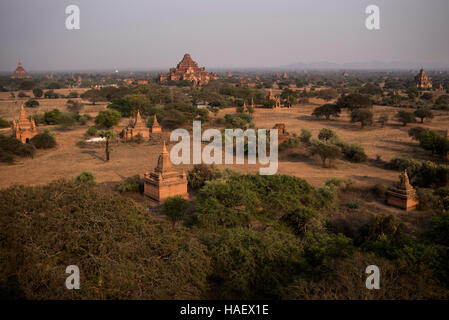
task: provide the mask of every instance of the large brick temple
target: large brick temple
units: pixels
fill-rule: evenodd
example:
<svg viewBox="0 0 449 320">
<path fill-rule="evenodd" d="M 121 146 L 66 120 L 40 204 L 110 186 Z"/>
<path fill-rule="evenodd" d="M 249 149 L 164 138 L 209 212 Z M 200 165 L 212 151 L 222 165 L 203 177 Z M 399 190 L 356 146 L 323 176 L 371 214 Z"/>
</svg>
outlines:
<svg viewBox="0 0 449 320">
<path fill-rule="evenodd" d="M 19 60 L 17 67 L 11 76 L 11 79 L 28 79 L 32 77 L 25 71 L 25 70 L 22 65 L 22 63 L 20 59 Z"/>
<path fill-rule="evenodd" d="M 422 89 L 431 89 L 432 87 L 432 83 L 429 78 L 427 74 L 425 72 L 423 66 L 420 71 L 415 77 L 415 81 L 417 88 Z"/>
<path fill-rule="evenodd" d="M 23 143 L 28 143 L 30 139 L 37 135 L 37 131 L 35 123 L 33 119 L 29 120 L 25 112 L 23 104 L 22 103 L 20 111 L 19 120 L 17 120 L 13 121 L 12 131 L 13 135 L 13 137 L 19 140 Z"/>
<path fill-rule="evenodd" d="M 171 68 L 167 74 L 159 74 L 159 82 L 172 81 L 179 81 L 186 80 L 198 85 L 206 84 L 211 80 L 217 79 L 216 73 L 212 73 L 206 72 L 204 67 L 199 68 L 197 62 L 193 61 L 189 53 L 186 53 L 183 58 L 178 64 L 176 68 Z"/>
<path fill-rule="evenodd" d="M 179 195 L 183 197 L 187 197 L 187 178 L 184 169 L 181 174 L 175 170 L 169 156 L 166 146 L 164 141 L 162 151 L 158 159 L 158 163 L 154 171 L 150 173 L 146 172 L 144 175 L 144 194 L 159 202 L 163 202 L 166 198 Z"/>
</svg>

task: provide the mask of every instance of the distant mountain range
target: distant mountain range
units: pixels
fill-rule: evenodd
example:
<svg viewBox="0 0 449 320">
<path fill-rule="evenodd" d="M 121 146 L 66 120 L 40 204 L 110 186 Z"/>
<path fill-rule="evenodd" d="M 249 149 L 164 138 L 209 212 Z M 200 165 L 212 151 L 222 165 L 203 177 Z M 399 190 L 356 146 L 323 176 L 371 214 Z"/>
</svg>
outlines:
<svg viewBox="0 0 449 320">
<path fill-rule="evenodd" d="M 301 62 L 288 65 L 281 66 L 280 68 L 285 69 L 293 69 L 297 70 L 312 69 L 376 69 L 384 70 L 399 69 L 418 69 L 422 67 L 422 66 L 426 69 L 445 69 L 449 68 L 449 64 L 434 62 L 428 63 L 422 62 L 418 63 L 410 62 L 399 61 L 385 62 L 380 61 L 360 62 L 339 64 L 325 61 L 318 61 L 320 62 L 304 63 Z"/>
</svg>

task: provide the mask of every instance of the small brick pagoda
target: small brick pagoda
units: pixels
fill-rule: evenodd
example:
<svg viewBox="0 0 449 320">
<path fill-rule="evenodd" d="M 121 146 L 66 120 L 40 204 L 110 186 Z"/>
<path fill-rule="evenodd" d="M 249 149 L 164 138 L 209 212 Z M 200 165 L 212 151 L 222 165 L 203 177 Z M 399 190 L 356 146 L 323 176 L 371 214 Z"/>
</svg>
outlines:
<svg viewBox="0 0 449 320">
<path fill-rule="evenodd" d="M 273 95 L 272 89 L 271 88 L 267 97 L 268 101 L 272 101 L 271 100 L 275 101 L 275 106 L 274 104 L 273 108 L 280 108 L 281 106 L 281 102 L 280 98 Z"/>
<path fill-rule="evenodd" d="M 13 73 L 10 78 L 13 79 L 28 79 L 32 77 L 25 71 L 25 70 L 22 65 L 22 63 L 20 59 L 19 59 L 17 67 Z"/>
<path fill-rule="evenodd" d="M 161 133 L 162 131 L 162 129 L 157 120 L 156 114 L 155 116 L 154 114 L 153 123 L 151 127 L 151 133 Z"/>
<path fill-rule="evenodd" d="M 134 123 L 129 125 L 125 128 L 122 131 L 122 135 L 123 139 L 127 140 L 139 135 L 143 138 L 144 138 L 148 139 L 150 135 L 149 134 L 149 129 L 143 122 L 139 111 L 138 110 L 137 114 L 136 119 Z"/>
<path fill-rule="evenodd" d="M 429 78 L 425 72 L 423 66 L 420 71 L 415 77 L 415 81 L 417 88 L 422 89 L 431 89 L 432 87 L 432 83 Z"/>
<path fill-rule="evenodd" d="M 399 176 L 400 182 L 394 186 L 389 188 L 386 194 L 386 203 L 390 205 L 398 207 L 407 211 L 415 209 L 418 203 L 416 194 L 416 190 L 410 184 L 408 175 L 406 170 Z"/>
<path fill-rule="evenodd" d="M 28 143 L 30 139 L 37 135 L 37 131 L 34 119 L 29 120 L 24 109 L 24 105 L 22 103 L 20 111 L 19 120 L 13 121 L 12 132 L 13 130 L 13 137 L 19 140 L 23 143 Z"/>
<path fill-rule="evenodd" d="M 179 81 L 186 80 L 198 85 L 206 84 L 211 80 L 216 80 L 217 78 L 216 73 L 210 73 L 206 72 L 204 67 L 199 68 L 197 62 L 193 61 L 189 53 L 186 53 L 183 58 L 178 64 L 176 68 L 171 68 L 167 74 L 159 74 L 159 82 L 172 81 Z"/>
<path fill-rule="evenodd" d="M 171 161 L 164 140 L 162 152 L 158 159 L 158 163 L 154 171 L 150 173 L 146 172 L 144 175 L 144 194 L 159 202 L 163 202 L 166 198 L 179 195 L 185 198 L 187 197 L 187 179 L 184 169 L 181 174 L 174 169 Z"/>
</svg>

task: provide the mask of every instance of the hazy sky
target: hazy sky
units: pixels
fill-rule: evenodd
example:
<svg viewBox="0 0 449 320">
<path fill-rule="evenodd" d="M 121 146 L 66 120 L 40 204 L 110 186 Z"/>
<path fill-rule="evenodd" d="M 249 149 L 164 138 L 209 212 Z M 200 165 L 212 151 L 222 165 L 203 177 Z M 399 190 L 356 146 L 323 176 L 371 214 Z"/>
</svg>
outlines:
<svg viewBox="0 0 449 320">
<path fill-rule="evenodd" d="M 449 0 L 272 0 L 34 0 L 0 0 L 0 71 L 14 71 L 18 58 L 22 58 L 25 68 L 30 71 L 50 70 L 135 69 L 164 69 L 176 65 L 186 51 L 201 65 L 210 68 L 275 67 L 301 62 L 309 63 L 319 61 L 346 63 L 377 60 L 386 62 L 393 61 L 408 61 L 419 64 L 434 63 L 449 67 Z M 365 28 L 365 8 L 372 3 L 380 7 L 381 31 L 370 31 Z M 78 5 L 81 12 L 81 29 L 69 31 L 65 27 L 65 8 L 72 3 Z"/>
</svg>

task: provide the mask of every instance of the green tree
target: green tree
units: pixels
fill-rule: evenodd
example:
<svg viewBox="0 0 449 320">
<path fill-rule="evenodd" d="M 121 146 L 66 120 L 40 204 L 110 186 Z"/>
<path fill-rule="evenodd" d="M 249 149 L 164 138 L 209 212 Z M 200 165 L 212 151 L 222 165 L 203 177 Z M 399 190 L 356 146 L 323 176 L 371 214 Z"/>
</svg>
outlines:
<svg viewBox="0 0 449 320">
<path fill-rule="evenodd" d="M 325 117 L 326 120 L 329 120 L 331 116 L 335 117 L 339 117 L 341 112 L 341 108 L 334 104 L 325 104 L 321 106 L 316 108 L 315 108 L 312 114 L 314 116 L 318 118 Z"/>
<path fill-rule="evenodd" d="M 433 115 L 432 111 L 428 108 L 423 108 L 421 107 L 414 111 L 414 114 L 416 117 L 421 119 L 421 123 L 424 123 L 424 119 L 433 119 L 434 116 Z"/>
<path fill-rule="evenodd" d="M 359 93 L 363 94 L 372 95 L 382 96 L 383 94 L 383 90 L 379 86 L 374 84 L 368 83 L 360 89 L 359 88 Z"/>
<path fill-rule="evenodd" d="M 414 113 L 402 110 L 399 110 L 395 116 L 395 117 L 398 121 L 402 123 L 403 126 L 405 126 L 410 123 L 415 123 L 416 121 L 416 119 Z"/>
<path fill-rule="evenodd" d="M 332 89 L 324 89 L 319 91 L 318 90 L 317 97 L 323 99 L 327 101 L 334 99 L 338 97 L 338 92 L 334 89 L 330 88 Z"/>
<path fill-rule="evenodd" d="M 168 218 L 172 224 L 173 229 L 178 222 L 183 220 L 187 215 L 189 208 L 189 202 L 180 196 L 175 196 L 173 197 L 169 197 L 165 200 L 163 205 L 162 212 Z"/>
<path fill-rule="evenodd" d="M 39 88 L 34 88 L 32 92 L 34 93 L 32 94 L 36 97 L 34 98 L 41 98 L 43 95 L 43 90 Z"/>
<path fill-rule="evenodd" d="M 109 145 L 110 139 L 114 138 L 115 136 L 115 132 L 110 130 L 102 130 L 98 135 L 106 140 L 105 143 L 105 147 L 106 161 L 109 161 L 110 159 L 110 150 Z"/>
<path fill-rule="evenodd" d="M 81 98 L 89 101 L 94 105 L 98 102 L 104 100 L 104 98 L 100 90 L 96 89 L 91 89 L 85 92 L 80 95 Z"/>
<path fill-rule="evenodd" d="M 341 152 L 339 147 L 334 144 L 329 142 L 325 142 L 318 140 L 313 140 L 312 139 L 310 147 L 309 145 L 309 151 L 311 155 L 318 155 L 321 159 L 323 167 L 327 166 L 326 165 L 326 160 L 329 160 L 329 166 L 331 166 L 331 161 L 341 156 Z"/>
<path fill-rule="evenodd" d="M 341 109 L 346 108 L 350 110 L 351 111 L 356 109 L 367 108 L 371 108 L 372 106 L 372 102 L 369 97 L 366 96 L 361 94 L 356 93 L 352 93 L 352 94 L 345 95 L 339 98 L 337 102 L 337 106 L 341 108 Z"/>
<path fill-rule="evenodd" d="M 90 186 L 96 185 L 96 181 L 94 175 L 89 171 L 83 171 L 73 179 L 75 180 L 73 181 L 87 185 L 92 185 Z"/>
<path fill-rule="evenodd" d="M 121 117 L 121 113 L 115 110 L 103 110 L 105 111 L 100 111 L 95 119 L 95 124 L 102 127 L 109 129 L 116 125 L 120 122 Z"/>
<path fill-rule="evenodd" d="M 421 133 L 419 139 L 420 145 L 423 149 L 430 150 L 432 153 L 446 156 L 449 150 L 449 139 L 432 130 L 426 130 Z"/>
<path fill-rule="evenodd" d="M 362 128 L 363 128 L 367 125 L 371 125 L 373 122 L 373 114 L 371 110 L 365 108 L 361 108 L 359 109 L 354 109 L 351 113 L 351 122 L 356 123 L 356 122 L 360 122 Z"/>
<path fill-rule="evenodd" d="M 30 100 L 26 101 L 25 106 L 28 107 L 35 107 L 39 106 L 39 102 L 37 100 L 33 99 L 28 99 Z"/>
<path fill-rule="evenodd" d="M 338 137 L 336 133 L 332 130 L 327 128 L 322 128 L 324 129 L 321 129 L 318 135 L 318 139 L 322 141 L 331 141 L 335 143 L 337 140 L 338 142 Z"/>
</svg>

